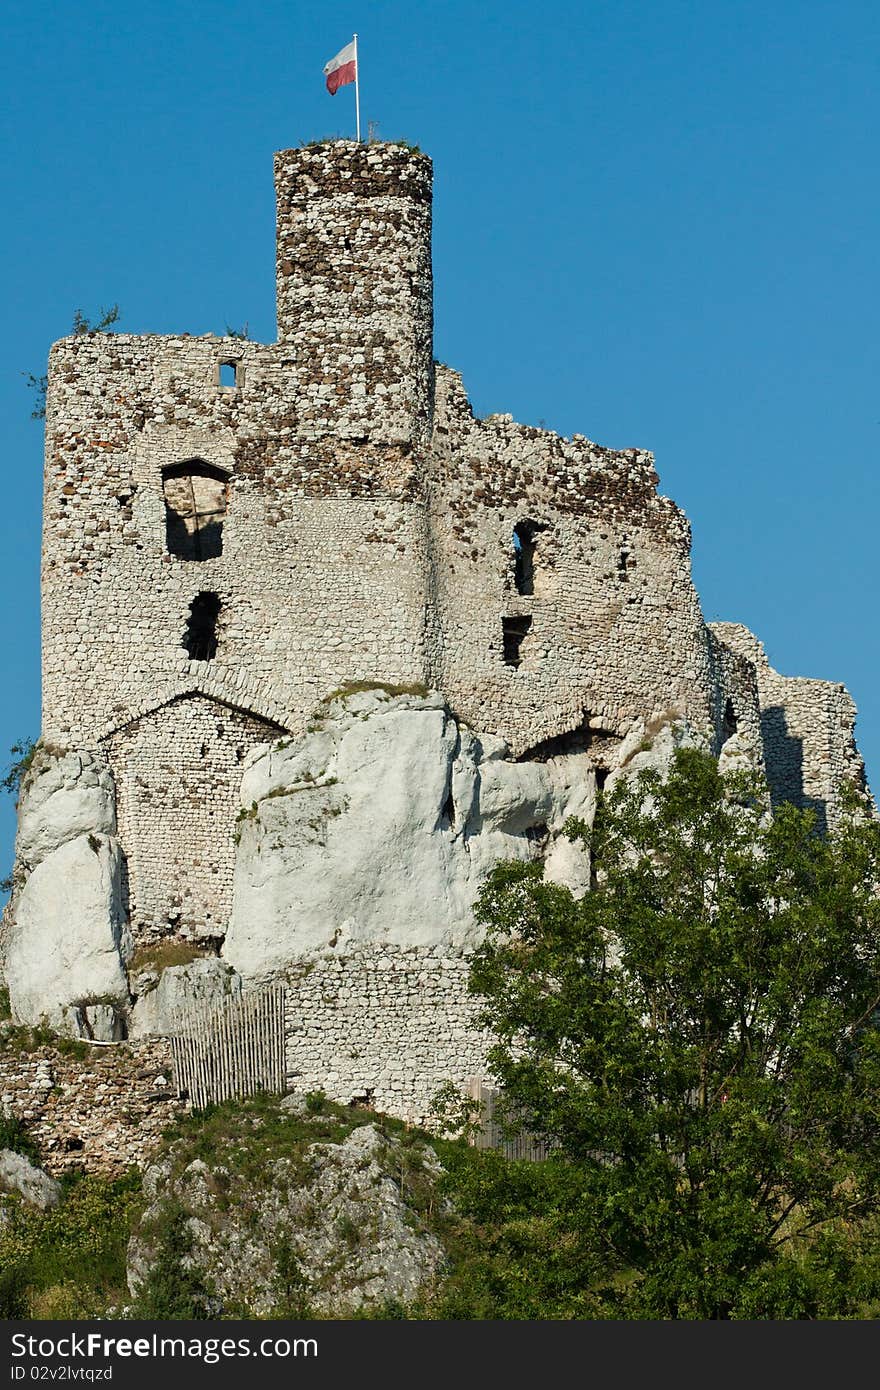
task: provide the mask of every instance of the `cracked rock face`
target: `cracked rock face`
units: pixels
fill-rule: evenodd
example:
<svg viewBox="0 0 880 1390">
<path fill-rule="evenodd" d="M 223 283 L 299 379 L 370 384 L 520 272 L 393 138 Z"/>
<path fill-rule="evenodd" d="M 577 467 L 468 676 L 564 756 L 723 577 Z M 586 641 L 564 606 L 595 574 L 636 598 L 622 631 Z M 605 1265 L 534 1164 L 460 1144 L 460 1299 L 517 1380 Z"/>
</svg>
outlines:
<svg viewBox="0 0 880 1390">
<path fill-rule="evenodd" d="M 56 757 L 38 747 L 33 763 L 24 780 L 21 791 L 16 842 L 16 861 L 31 870 L 65 843 L 83 834 L 116 835 L 115 787 L 111 772 L 102 758 L 85 750 L 75 750 Z"/>
<path fill-rule="evenodd" d="M 595 807 L 595 775 L 588 756 L 576 752 L 538 762 L 514 762 L 499 738 L 479 736 L 455 720 L 440 695 L 394 697 L 372 690 L 334 701 L 313 733 L 254 751 L 243 776 L 232 917 L 222 955 L 245 977 L 267 976 L 305 954 L 338 945 L 375 941 L 411 946 L 461 946 L 477 939 L 471 908 L 492 865 L 504 859 L 530 859 L 547 852 L 548 875 L 582 893 L 589 885 L 589 864 L 585 853 L 561 838 L 562 827 L 571 815 L 591 822 Z"/>
<path fill-rule="evenodd" d="M 124 859 L 116 833 L 115 784 L 105 759 L 89 750 L 51 751 L 39 744 L 32 764 L 22 782 L 19 800 L 14 892 L 5 917 L 3 955 L 13 1015 L 18 1021 L 33 1024 L 44 1022 L 62 1031 L 109 1042 L 119 1037 L 129 997 L 125 966 L 131 950 L 124 899 Z"/>
<path fill-rule="evenodd" d="M 115 1017 L 127 1007 L 129 995 L 125 965 L 132 949 L 123 903 L 123 855 L 116 839 L 105 835 L 86 834 L 68 841 L 39 862 L 27 879 L 17 901 L 6 952 L 6 973 L 13 1014 L 17 1020 L 34 1025 L 44 1021 L 63 1032 L 113 1033 Z"/>
<path fill-rule="evenodd" d="M 60 1184 L 41 1169 L 32 1164 L 23 1154 L 3 1148 L 0 1152 L 0 1191 L 17 1194 L 28 1204 L 44 1210 L 57 1206 L 60 1200 L 61 1192 Z"/>
<path fill-rule="evenodd" d="M 267 1317 L 288 1295 L 292 1268 L 298 1288 L 315 1311 L 337 1317 L 389 1302 L 412 1303 L 430 1284 L 446 1263 L 442 1247 L 407 1200 L 408 1188 L 399 1175 L 417 1169 L 422 1184 L 430 1185 L 442 1172 L 434 1151 L 423 1144 L 404 1153 L 399 1143 L 369 1124 L 358 1127 L 340 1143 L 314 1143 L 296 1157 L 271 1159 L 257 1182 L 197 1158 L 176 1174 L 173 1153 L 145 1173 L 144 1187 L 151 1202 L 128 1246 L 128 1283 L 136 1295 L 155 1262 L 163 1212 L 182 1212 L 191 1244 L 187 1262 L 198 1270 L 224 1307 L 246 1307 L 252 1316 Z"/>
</svg>

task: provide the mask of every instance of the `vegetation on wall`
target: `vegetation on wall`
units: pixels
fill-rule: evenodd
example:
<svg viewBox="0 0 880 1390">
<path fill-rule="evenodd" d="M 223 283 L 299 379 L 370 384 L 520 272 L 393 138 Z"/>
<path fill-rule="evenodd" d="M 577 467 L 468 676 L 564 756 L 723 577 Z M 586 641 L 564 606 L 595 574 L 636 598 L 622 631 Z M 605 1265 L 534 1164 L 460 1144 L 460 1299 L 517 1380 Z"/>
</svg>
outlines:
<svg viewBox="0 0 880 1390">
<path fill-rule="evenodd" d="M 7 767 L 5 773 L 0 781 L 0 786 L 6 792 L 18 799 L 22 780 L 30 768 L 36 752 L 37 740 L 26 738 L 20 740 L 11 746 L 10 751 L 11 762 Z"/>
<path fill-rule="evenodd" d="M 78 309 L 74 312 L 71 330 L 72 335 L 77 336 L 99 332 L 109 332 L 122 316 L 118 305 L 114 304 L 107 308 L 102 306 L 99 310 L 97 317 L 93 320 L 86 316 Z M 47 374 L 36 375 L 30 372 L 23 372 L 27 387 L 34 392 L 34 404 L 30 414 L 32 419 L 44 419 L 46 412 L 46 396 L 48 384 Z"/>
</svg>

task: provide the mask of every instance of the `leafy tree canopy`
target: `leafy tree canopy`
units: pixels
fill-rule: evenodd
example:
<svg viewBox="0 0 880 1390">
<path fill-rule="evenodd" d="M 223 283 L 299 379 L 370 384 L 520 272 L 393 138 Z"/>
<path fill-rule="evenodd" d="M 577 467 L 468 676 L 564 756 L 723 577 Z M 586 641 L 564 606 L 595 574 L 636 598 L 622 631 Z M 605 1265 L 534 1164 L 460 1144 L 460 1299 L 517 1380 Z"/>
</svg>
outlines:
<svg viewBox="0 0 880 1390">
<path fill-rule="evenodd" d="M 484 1020 L 497 1039 L 489 1061 L 520 1121 L 559 1148 L 581 1175 L 580 1242 L 593 1290 L 609 1316 L 663 1318 L 850 1316 L 875 1295 L 877 1269 L 870 1253 L 880 1190 L 880 932 L 880 826 L 853 805 L 831 837 L 818 836 L 812 814 L 787 805 L 770 817 L 765 786 L 746 774 L 722 777 L 711 756 L 682 748 L 665 780 L 649 772 L 603 799 L 594 828 L 568 827 L 592 849 L 598 882 L 581 900 L 543 880 L 540 864 L 509 864 L 496 868 L 477 905 L 488 936 L 474 958 L 471 987 L 484 998 Z M 596 1283 L 595 1255 L 606 1271 Z"/>
</svg>

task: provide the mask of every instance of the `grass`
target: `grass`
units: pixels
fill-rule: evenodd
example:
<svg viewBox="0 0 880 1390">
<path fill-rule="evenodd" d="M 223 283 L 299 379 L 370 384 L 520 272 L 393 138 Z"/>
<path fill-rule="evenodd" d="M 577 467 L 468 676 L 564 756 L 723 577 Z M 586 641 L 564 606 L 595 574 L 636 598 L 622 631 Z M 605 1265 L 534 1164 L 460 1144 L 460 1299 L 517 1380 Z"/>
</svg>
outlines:
<svg viewBox="0 0 880 1390">
<path fill-rule="evenodd" d="M 129 971 L 134 972 L 149 969 L 161 971 L 170 966 L 186 965 L 209 954 L 205 950 L 190 942 L 170 939 L 166 939 L 139 946 L 136 950 L 129 964 Z"/>
<path fill-rule="evenodd" d="M 640 1277 L 596 1252 L 596 1216 L 582 1171 L 558 1157 L 539 1163 L 508 1160 L 496 1152 L 476 1150 L 461 1140 L 431 1139 L 445 1172 L 439 1177 L 425 1164 L 421 1144 L 429 1136 L 384 1115 L 339 1105 L 314 1091 L 300 1112 L 284 1109 L 276 1096 L 260 1095 L 175 1119 L 163 1139 L 173 1178 L 198 1157 L 209 1165 L 216 1206 L 243 1201 L 267 1183 L 272 1164 L 283 1159 L 307 1182 L 310 1174 L 309 1148 L 315 1143 L 339 1143 L 361 1125 L 372 1124 L 393 1141 L 382 1170 L 398 1184 L 409 1206 L 412 1228 L 434 1233 L 449 1259 L 446 1275 L 420 1303 L 405 1308 L 393 1302 L 352 1315 L 359 1320 L 597 1320 L 633 1316 L 626 1309 Z M 41 1213 L 13 1198 L 0 1198 L 0 1317 L 65 1319 L 128 1315 L 153 1318 L 249 1317 L 248 1309 L 227 1308 L 221 1313 L 208 1283 L 187 1257 L 192 1243 L 185 1224 L 189 1214 L 175 1197 L 165 1202 L 156 1220 L 156 1259 L 144 1291 L 133 1305 L 125 1286 L 126 1241 L 145 1206 L 138 1175 L 133 1172 L 114 1180 L 82 1176 L 63 1179 L 63 1199 L 55 1210 Z M 272 1317 L 321 1317 L 311 1307 L 293 1243 L 282 1231 L 270 1250 L 279 1278 L 279 1305 Z M 877 1318 L 879 1305 L 868 1267 L 862 1303 L 842 1303 L 832 1317 Z M 337 1224 L 340 1262 L 371 1238 L 370 1231 L 343 1217 Z M 790 1316 L 756 1307 L 755 1317 Z M 302 1226 L 308 1230 L 310 1217 L 306 1206 Z"/>
<path fill-rule="evenodd" d="M 348 698 L 355 694 L 374 691 L 384 693 L 391 698 L 406 695 L 422 698 L 428 695 L 428 687 L 423 683 L 402 684 L 400 685 L 371 680 L 347 681 L 340 687 L 322 698 L 321 705 L 328 705 L 334 701 Z"/>
<path fill-rule="evenodd" d="M 277 1159 L 301 1159 L 310 1145 L 317 1142 L 341 1143 L 354 1129 L 377 1119 L 371 1112 L 357 1110 L 328 1101 L 319 1091 L 307 1096 L 305 1116 L 284 1109 L 276 1096 L 258 1094 L 244 1100 L 230 1101 L 178 1117 L 163 1136 L 165 1149 L 173 1149 L 173 1172 L 180 1172 L 196 1158 L 209 1163 L 221 1161 L 231 1175 L 243 1177 L 259 1185 L 264 1182 L 270 1165 Z M 381 1117 L 384 1123 L 397 1129 L 397 1122 Z"/>
<path fill-rule="evenodd" d="M 20 1024 L 5 1030 L 0 1036 L 0 1053 L 29 1053 L 49 1047 L 62 1056 L 83 1060 L 91 1054 L 88 1044 L 80 1040 L 57 1034 L 47 1027 Z"/>
</svg>

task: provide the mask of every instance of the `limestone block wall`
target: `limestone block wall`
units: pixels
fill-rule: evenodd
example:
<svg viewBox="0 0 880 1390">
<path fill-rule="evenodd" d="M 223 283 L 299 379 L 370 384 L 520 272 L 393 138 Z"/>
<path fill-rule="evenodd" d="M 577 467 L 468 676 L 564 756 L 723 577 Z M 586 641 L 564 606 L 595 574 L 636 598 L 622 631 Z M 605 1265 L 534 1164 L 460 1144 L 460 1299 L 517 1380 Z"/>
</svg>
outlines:
<svg viewBox="0 0 880 1390">
<path fill-rule="evenodd" d="M 587 724 L 620 736 L 636 718 L 673 708 L 707 733 L 714 724 L 716 696 L 708 640 L 690 573 L 688 521 L 672 502 L 658 495 L 652 457 L 638 450 L 611 452 L 577 436 L 570 440 L 496 416 L 475 420 L 457 374 L 438 368 L 434 445 L 430 474 L 432 569 L 437 670 L 432 679 L 462 716 L 503 737 L 518 755 L 537 743 Z M 530 523 L 534 537 L 532 592 L 518 592 L 513 529 Z M 505 656 L 504 627 L 529 621 L 515 667 Z"/>
<path fill-rule="evenodd" d="M 323 455 L 301 470 L 279 419 L 286 388 L 283 372 L 258 345 L 214 339 L 172 339 L 92 335 L 55 344 L 50 364 L 43 550 L 43 663 L 44 735 L 63 746 L 84 746 L 181 693 L 209 687 L 227 701 L 286 727 L 301 724 L 320 696 L 351 678 L 422 681 L 426 559 L 424 506 L 406 495 L 412 484 L 396 459 L 384 477 L 375 458 L 360 458 L 350 471 Z M 197 561 L 169 553 L 162 470 L 197 458 L 229 478 L 221 555 Z M 192 659 L 183 644 L 192 603 L 200 593 L 216 594 L 219 603 L 218 646 L 212 660 Z M 233 389 L 212 384 L 220 358 L 239 352 L 244 384 Z"/>
<path fill-rule="evenodd" d="M 712 623 L 712 632 L 722 644 L 754 664 L 760 704 L 760 720 L 765 762 L 774 805 L 786 800 L 815 811 L 821 829 L 833 827 L 841 786 L 848 782 L 861 791 L 866 787 L 864 764 L 853 737 L 857 709 L 843 684 L 798 677 L 785 677 L 771 667 L 762 644 L 743 624 Z"/>
<path fill-rule="evenodd" d="M 690 573 L 690 529 L 683 512 L 661 495 L 650 453 L 616 450 L 517 424 L 507 415 L 475 420 L 458 375 L 432 363 L 431 164 L 405 146 L 334 141 L 276 155 L 278 344 L 269 346 L 230 337 L 84 334 L 55 343 L 49 361 L 43 543 L 43 736 L 52 747 L 105 750 L 117 790 L 120 838 L 127 857 L 133 933 L 140 940 L 173 930 L 217 942 L 229 913 L 239 760 L 264 739 L 306 731 L 327 694 L 355 681 L 441 690 L 459 721 L 504 739 L 515 758 L 585 750 L 601 773 L 636 720 L 676 713 L 720 747 L 729 720 L 761 737 L 777 797 L 793 792 L 826 806 L 842 776 L 860 765 L 852 738 L 853 707 L 842 687 L 783 681 L 746 642 L 705 628 Z"/>
<path fill-rule="evenodd" d="M 287 1062 L 289 1087 L 297 1091 L 324 1090 L 328 1096 L 343 1103 L 362 1098 L 386 1113 L 417 1122 L 424 1121 L 437 1090 L 450 1078 L 463 1087 L 470 1075 L 487 1075 L 486 1054 L 490 1041 L 476 1024 L 478 1001 L 467 993 L 468 954 L 440 949 L 389 946 L 303 958 L 289 973 L 287 999 Z"/>
<path fill-rule="evenodd" d="M 276 154 L 278 337 L 293 355 L 299 385 L 298 423 L 301 433 L 317 437 L 329 433 L 369 441 L 428 442 L 432 397 L 431 162 L 426 156 L 395 144 L 336 141 Z"/>
<path fill-rule="evenodd" d="M 223 939 L 230 913 L 235 852 L 235 829 L 243 762 L 253 747 L 279 735 L 277 727 L 203 696 L 193 695 L 178 697 L 152 713 L 124 726 L 106 741 L 107 756 L 116 774 L 118 835 L 127 857 L 130 923 L 135 945 L 162 935 L 181 932 L 200 940 Z"/>
<path fill-rule="evenodd" d="M 763 739 L 761 723 L 761 711 L 756 668 L 750 657 L 721 640 L 714 630 L 715 625 L 710 625 L 708 632 L 716 695 L 715 704 L 715 724 L 713 749 L 717 752 L 732 733 L 745 734 L 759 756 L 759 767 L 763 759 Z"/>
</svg>

